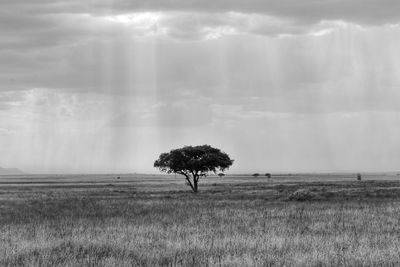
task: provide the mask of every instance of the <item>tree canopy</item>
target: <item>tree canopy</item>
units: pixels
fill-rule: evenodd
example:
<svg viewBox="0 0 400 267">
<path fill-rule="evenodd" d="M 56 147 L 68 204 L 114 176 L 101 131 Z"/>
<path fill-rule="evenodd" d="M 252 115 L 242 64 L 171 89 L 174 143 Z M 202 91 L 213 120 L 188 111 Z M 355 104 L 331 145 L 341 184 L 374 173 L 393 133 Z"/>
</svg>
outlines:
<svg viewBox="0 0 400 267">
<path fill-rule="evenodd" d="M 233 164 L 233 160 L 226 153 L 221 151 L 220 149 L 214 148 L 208 145 L 202 145 L 200 146 L 186 146 L 182 148 L 172 150 L 166 153 L 162 153 L 154 163 L 154 167 L 159 168 L 160 171 L 168 173 L 175 173 L 184 175 L 187 181 L 194 192 L 198 192 L 198 182 L 201 177 L 205 176 L 210 172 L 223 171 L 227 169 Z"/>
</svg>

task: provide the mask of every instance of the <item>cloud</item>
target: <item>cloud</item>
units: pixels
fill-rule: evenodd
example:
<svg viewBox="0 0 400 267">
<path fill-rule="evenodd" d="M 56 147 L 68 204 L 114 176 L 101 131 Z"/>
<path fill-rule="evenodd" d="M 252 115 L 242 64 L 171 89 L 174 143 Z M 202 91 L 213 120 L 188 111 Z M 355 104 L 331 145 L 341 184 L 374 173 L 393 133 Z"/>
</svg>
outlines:
<svg viewBox="0 0 400 267">
<path fill-rule="evenodd" d="M 199 0 L 193 1 L 180 0 L 172 1 L 151 0 L 141 1 L 113 0 L 90 1 L 62 0 L 49 1 L 43 0 L 34 2 L 18 1 L 3 1 L 0 13 L 0 27 L 2 34 L 0 41 L 0 47 L 6 49 L 18 47 L 27 47 L 63 45 L 98 35 L 107 36 L 116 36 L 119 32 L 129 30 L 135 35 L 141 36 L 151 34 L 166 34 L 172 37 L 183 39 L 215 38 L 222 34 L 243 33 L 252 33 L 266 35 L 293 34 L 300 34 L 308 31 L 323 21 L 340 21 L 363 25 L 372 25 L 395 24 L 400 22 L 400 3 L 396 0 L 352 0 L 314 1 L 310 0 L 302 1 L 293 0 L 273 1 L 252 0 L 246 1 L 232 0 L 213 1 L 205 3 Z"/>
<path fill-rule="evenodd" d="M 0 111 L 3 110 L 8 110 L 12 108 L 12 107 L 19 106 L 23 100 L 23 99 L 22 95 L 17 92 L 10 91 L 8 92 L 0 92 Z"/>
<path fill-rule="evenodd" d="M 274 85 L 276 77 L 268 77 L 272 72 L 261 74 L 263 67 L 270 67 L 267 61 L 274 60 L 273 48 L 285 62 L 290 57 L 299 57 L 298 48 L 289 41 L 280 41 L 275 37 L 290 36 L 301 38 L 308 35 L 319 36 L 329 35 L 338 38 L 347 38 L 340 32 L 372 29 L 391 28 L 382 25 L 399 22 L 398 1 L 387 0 L 381 1 L 368 0 L 303 1 L 286 0 L 282 1 L 210 1 L 206 4 L 202 1 L 130 1 L 120 0 L 82 1 L 41 0 L 33 2 L 17 1 L 3 1 L 0 17 L 0 90 L 4 91 L 37 88 L 51 88 L 70 91 L 121 94 L 154 92 L 169 97 L 171 91 L 192 90 L 197 87 L 210 93 L 217 88 L 232 86 L 231 92 L 242 91 L 243 87 L 250 86 L 258 93 L 258 88 Z M 317 73 L 317 68 L 311 69 L 305 65 L 284 63 L 286 79 L 307 82 L 321 80 L 325 74 Z M 387 46 L 395 41 L 399 27 L 394 24 L 388 33 L 381 31 L 387 40 Z M 219 73 L 223 71 L 234 73 L 223 81 Z M 280 42 L 285 46 L 292 46 L 294 52 L 275 46 Z M 254 70 L 252 60 L 262 64 L 259 70 Z M 165 88 L 156 88 L 155 80 Z M 255 52 L 247 51 L 255 48 L 253 43 L 258 43 Z M 262 45 L 266 51 L 260 56 Z M 229 42 L 242 44 L 236 47 Z M 246 56 L 255 58 L 246 61 Z M 188 46 L 180 44 L 185 42 L 189 42 Z M 242 77 L 248 75 L 247 82 Z M 306 59 L 298 58 L 300 63 Z M 257 40 L 253 37 L 266 38 Z M 224 57 L 231 50 L 231 55 Z"/>
<path fill-rule="evenodd" d="M 246 1 L 234 0 L 209 1 L 206 3 L 200 0 L 176 0 L 172 1 L 154 0 L 149 0 L 131 1 L 127 0 L 115 1 L 108 0 L 104 1 L 97 1 L 96 6 L 99 10 L 105 10 L 123 13 L 126 12 L 157 11 L 161 10 L 166 11 L 174 11 L 224 13 L 225 12 L 254 13 L 275 17 L 281 17 L 296 21 L 311 22 L 317 22 L 323 20 L 342 20 L 351 22 L 371 24 L 391 23 L 399 21 L 399 15 L 400 3 L 395 0 L 343 0 L 321 1 L 305 0 L 307 1 L 287 0 L 276 1 L 272 0 L 250 0 Z"/>
<path fill-rule="evenodd" d="M 315 36 L 311 34 L 287 38 L 279 38 L 242 34 L 236 34 L 212 40 L 184 42 L 154 36 L 139 38 L 133 37 L 124 30 L 116 31 L 113 38 L 109 37 L 110 32 L 106 29 L 105 38 L 94 34 L 65 45 L 41 48 L 36 47 L 24 51 L 19 48 L 0 51 L 0 91 L 5 92 L 19 89 L 25 91 L 35 87 L 62 93 L 100 94 L 118 97 L 145 99 L 170 105 L 178 99 L 182 102 L 198 98 L 206 99 L 219 103 L 225 103 L 245 101 L 243 105 L 252 107 L 254 102 L 246 101 L 252 97 L 259 97 L 259 106 L 270 111 L 285 112 L 328 112 L 372 109 L 397 110 L 396 101 L 399 97 L 397 89 L 400 84 L 399 63 L 400 53 L 397 46 L 400 41 L 400 28 L 395 26 L 363 28 L 353 25 L 338 23 L 336 28 L 327 34 Z M 326 22 L 322 28 L 336 26 Z M 217 22 L 209 21 L 210 27 Z"/>
<path fill-rule="evenodd" d="M 399 15 L 400 3 L 396 0 L 342 0 L 320 1 L 307 0 L 303 1 L 291 0 L 283 0 L 279 1 L 269 0 L 249 0 L 245 1 L 237 0 L 231 0 L 209 1 L 206 3 L 201 0 L 174 0 L 170 1 L 158 0 L 100 0 L 96 1 L 58 0 L 39 0 L 32 2 L 28 2 L 20 0 L 14 1 L 2 1 L 3 10 L 12 11 L 18 10 L 20 14 L 36 14 L 40 15 L 69 13 L 73 14 L 84 13 L 89 13 L 95 15 L 102 15 L 104 14 L 115 15 L 140 12 L 155 12 L 164 11 L 220 13 L 232 12 L 245 13 L 255 13 L 275 17 L 289 18 L 290 20 L 302 21 L 341 20 L 365 24 L 370 24 L 393 23 L 399 21 Z"/>
<path fill-rule="evenodd" d="M 163 34 L 175 38 L 185 40 L 201 40 L 216 39 L 227 35 L 248 34 L 252 34 L 272 36 L 276 36 L 284 34 L 301 34 L 310 31 L 310 27 L 287 19 L 259 14 L 250 14 L 234 12 L 218 13 L 194 13 L 172 12 L 158 22 L 163 28 Z"/>
</svg>

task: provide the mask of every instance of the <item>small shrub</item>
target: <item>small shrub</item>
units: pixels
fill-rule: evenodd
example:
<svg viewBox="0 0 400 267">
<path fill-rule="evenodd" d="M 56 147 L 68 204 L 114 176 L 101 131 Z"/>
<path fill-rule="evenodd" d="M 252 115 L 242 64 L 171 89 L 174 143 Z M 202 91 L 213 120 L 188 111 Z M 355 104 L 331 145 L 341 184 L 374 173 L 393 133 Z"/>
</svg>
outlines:
<svg viewBox="0 0 400 267">
<path fill-rule="evenodd" d="M 307 189 L 300 189 L 290 194 L 292 195 L 289 195 L 288 199 L 292 201 L 308 201 L 312 200 L 319 199 L 319 195 L 318 194 Z"/>
<path fill-rule="evenodd" d="M 261 174 L 258 173 L 255 173 L 251 176 L 256 177 L 257 177 Z"/>
<path fill-rule="evenodd" d="M 359 172 L 357 175 L 357 180 L 360 181 L 362 180 L 361 174 Z"/>
</svg>

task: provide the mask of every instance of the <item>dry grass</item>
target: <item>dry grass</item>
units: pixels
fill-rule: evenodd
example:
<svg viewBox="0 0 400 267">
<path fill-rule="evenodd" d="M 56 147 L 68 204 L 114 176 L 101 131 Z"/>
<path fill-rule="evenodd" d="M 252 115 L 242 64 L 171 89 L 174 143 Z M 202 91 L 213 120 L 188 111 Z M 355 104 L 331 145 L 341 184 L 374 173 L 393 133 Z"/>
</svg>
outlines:
<svg viewBox="0 0 400 267">
<path fill-rule="evenodd" d="M 363 266 L 400 265 L 400 226 L 400 181 L 345 181 L 321 182 L 293 181 L 243 180 L 239 183 L 226 177 L 221 184 L 218 177 L 205 182 L 199 194 L 194 195 L 181 185 L 184 181 L 167 178 L 164 182 L 168 185 L 160 186 L 155 177 L 150 180 L 135 178 L 123 178 L 118 183 L 110 179 L 103 183 L 59 185 L 55 184 L 34 186 L 14 185 L 9 184 L 0 186 L 0 266 L 293 266 Z M 316 198 L 302 202 L 289 200 L 291 195 L 299 189 L 308 190 Z"/>
</svg>

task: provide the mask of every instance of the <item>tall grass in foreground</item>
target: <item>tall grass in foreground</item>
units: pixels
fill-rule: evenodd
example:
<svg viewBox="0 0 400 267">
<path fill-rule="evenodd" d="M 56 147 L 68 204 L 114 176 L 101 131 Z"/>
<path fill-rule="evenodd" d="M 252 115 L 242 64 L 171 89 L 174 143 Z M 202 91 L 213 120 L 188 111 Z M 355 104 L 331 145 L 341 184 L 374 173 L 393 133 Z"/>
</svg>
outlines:
<svg viewBox="0 0 400 267">
<path fill-rule="evenodd" d="M 211 195 L 204 197 L 183 193 L 172 198 L 168 198 L 168 192 L 150 197 L 121 193 L 123 197 L 119 195 L 104 197 L 87 197 L 87 191 L 74 191 L 70 197 L 63 191 L 63 197 L 54 194 L 43 198 L 43 192 L 26 199 L 17 189 L 9 201 L 2 200 L 0 208 L 0 266 L 275 266 L 363 266 L 400 265 L 400 259 L 400 202 L 390 200 L 380 201 L 355 201 L 289 202 L 247 198 L 244 191 L 242 199 L 213 199 Z"/>
</svg>

